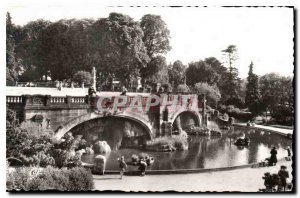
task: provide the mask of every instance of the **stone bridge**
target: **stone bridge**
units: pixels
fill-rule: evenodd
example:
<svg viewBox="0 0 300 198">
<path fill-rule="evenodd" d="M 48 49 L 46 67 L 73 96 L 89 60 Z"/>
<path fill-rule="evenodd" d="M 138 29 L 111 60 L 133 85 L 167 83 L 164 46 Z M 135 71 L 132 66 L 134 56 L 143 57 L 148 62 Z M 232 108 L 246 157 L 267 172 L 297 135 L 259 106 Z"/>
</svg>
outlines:
<svg viewBox="0 0 300 198">
<path fill-rule="evenodd" d="M 99 93 L 95 96 L 81 95 L 69 96 L 62 93 L 56 94 L 49 92 L 49 95 L 41 94 L 23 94 L 22 92 L 14 93 L 7 91 L 6 99 L 7 107 L 17 112 L 17 118 L 21 121 L 31 121 L 39 123 L 44 127 L 50 128 L 55 131 L 57 138 L 60 138 L 67 132 L 78 125 L 91 120 L 107 117 L 122 118 L 138 124 L 144 129 L 150 138 L 161 135 L 172 134 L 172 129 L 176 123 L 176 119 L 180 119 L 180 122 L 185 126 L 193 124 L 199 126 L 203 123 L 201 109 L 195 108 L 204 104 L 198 101 L 198 96 L 193 94 L 161 94 L 160 98 L 166 97 L 167 102 L 165 106 L 161 106 L 161 100 L 154 114 L 152 110 L 145 110 L 146 102 L 151 94 L 147 93 L 127 93 L 127 103 L 116 111 L 110 109 L 114 104 L 114 98 L 118 97 L 121 93 L 103 92 Z M 97 103 L 100 99 L 107 102 L 101 103 L 101 107 L 106 107 L 107 111 L 99 111 L 96 106 Z M 139 101 L 134 109 L 129 106 L 136 96 Z M 187 101 L 187 108 L 183 108 L 183 104 L 186 105 L 183 100 L 184 97 L 192 98 Z M 175 103 L 173 102 L 176 97 L 179 99 Z M 44 89 L 42 93 L 48 93 Z"/>
</svg>

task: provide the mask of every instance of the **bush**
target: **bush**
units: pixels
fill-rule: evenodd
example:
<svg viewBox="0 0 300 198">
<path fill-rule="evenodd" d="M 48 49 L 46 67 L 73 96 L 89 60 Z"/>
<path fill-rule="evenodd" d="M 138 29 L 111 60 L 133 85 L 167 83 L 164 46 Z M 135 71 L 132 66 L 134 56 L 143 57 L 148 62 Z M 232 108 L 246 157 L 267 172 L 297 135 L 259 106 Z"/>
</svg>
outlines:
<svg viewBox="0 0 300 198">
<path fill-rule="evenodd" d="M 188 86 L 184 84 L 181 84 L 177 86 L 176 91 L 176 92 L 183 93 L 187 93 L 191 91 L 189 86 Z"/>
<path fill-rule="evenodd" d="M 149 141 L 147 141 L 147 147 L 154 147 L 156 148 L 167 147 L 171 148 L 172 147 L 176 148 L 178 150 L 186 150 L 188 149 L 188 145 L 187 138 L 179 135 L 174 135 L 170 137 L 164 136 L 165 137 L 160 137 L 153 139 Z"/>
<path fill-rule="evenodd" d="M 276 120 L 276 123 L 284 125 L 293 125 L 294 120 L 293 109 L 291 107 L 279 105 L 275 107 L 272 113 L 272 117 Z"/>
<path fill-rule="evenodd" d="M 52 189 L 64 191 L 66 190 L 71 191 L 85 191 L 94 189 L 93 177 L 90 171 L 83 168 L 75 167 L 77 168 L 69 169 L 65 168 L 61 169 L 51 167 L 43 168 L 37 168 L 28 167 L 24 168 L 11 169 L 7 174 L 7 180 L 6 184 L 9 191 L 14 190 L 45 190 Z"/>
<path fill-rule="evenodd" d="M 230 98 L 226 100 L 225 103 L 227 105 L 234 105 L 238 107 L 239 108 L 243 108 L 245 104 L 244 103 L 240 98 Z"/>
<path fill-rule="evenodd" d="M 93 79 L 92 80 L 92 76 L 90 72 L 83 71 L 79 71 L 75 73 L 72 79 L 75 82 L 79 84 L 85 83 L 83 84 L 88 85 L 90 85 L 91 84 Z"/>
<path fill-rule="evenodd" d="M 223 105 L 219 105 L 218 108 L 219 111 L 224 114 L 227 113 L 229 117 L 233 117 L 241 121 L 246 121 L 251 120 L 254 116 L 251 112 L 247 112 L 242 110 L 238 108 L 233 105 L 229 105 L 227 106 Z"/>
</svg>

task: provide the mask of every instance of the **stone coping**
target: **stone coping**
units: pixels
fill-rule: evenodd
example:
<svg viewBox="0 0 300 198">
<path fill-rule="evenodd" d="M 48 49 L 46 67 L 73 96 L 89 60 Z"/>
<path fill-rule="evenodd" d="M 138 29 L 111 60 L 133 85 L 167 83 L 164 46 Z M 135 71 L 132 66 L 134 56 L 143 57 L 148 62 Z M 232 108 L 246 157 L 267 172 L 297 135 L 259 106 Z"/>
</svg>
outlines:
<svg viewBox="0 0 300 198">
<path fill-rule="evenodd" d="M 240 124 L 233 124 L 233 126 L 235 126 L 243 128 L 251 129 L 255 129 L 268 132 L 274 133 L 287 137 L 291 136 L 289 134 L 293 135 L 292 134 L 294 133 L 285 133 L 277 131 L 274 129 L 275 130 L 269 129 L 267 129 L 254 126 L 247 126 Z"/>
<path fill-rule="evenodd" d="M 250 163 L 252 164 L 241 165 L 225 167 L 213 168 L 205 168 L 189 169 L 185 169 L 167 170 L 146 170 L 146 175 L 151 175 L 178 174 L 200 173 L 214 172 L 221 171 L 226 171 L 245 168 L 251 168 L 254 164 L 258 164 L 256 163 Z M 133 176 L 135 176 L 140 175 L 140 171 L 128 171 L 124 173 L 124 175 Z M 110 170 L 108 170 L 104 172 L 107 175 L 116 175 L 120 174 L 120 172 L 115 170 L 114 171 Z M 285 159 L 286 158 L 282 158 L 277 160 L 280 161 L 284 161 Z M 95 174 L 93 175 L 97 175 L 99 174 Z"/>
</svg>

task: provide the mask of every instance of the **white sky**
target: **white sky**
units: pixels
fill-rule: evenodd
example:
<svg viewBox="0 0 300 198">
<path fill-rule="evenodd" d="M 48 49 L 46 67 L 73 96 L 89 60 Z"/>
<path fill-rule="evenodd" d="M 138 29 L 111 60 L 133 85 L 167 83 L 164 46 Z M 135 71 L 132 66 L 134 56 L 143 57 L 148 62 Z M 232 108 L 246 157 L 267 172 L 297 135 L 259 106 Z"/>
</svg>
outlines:
<svg viewBox="0 0 300 198">
<path fill-rule="evenodd" d="M 58 5 L 53 4 L 33 5 L 35 4 L 27 5 L 10 6 L 6 9 L 11 13 L 13 23 L 23 25 L 32 20 L 42 18 L 52 21 L 56 21 L 63 18 L 92 18 L 96 19 L 108 16 L 110 12 L 118 12 L 126 14 L 138 21 L 145 14 L 160 14 L 170 30 L 172 50 L 168 52 L 166 56 L 168 63 L 176 60 L 180 60 L 185 64 L 212 56 L 217 58 L 222 61 L 222 55 L 221 51 L 231 44 L 236 45 L 238 49 L 239 59 L 236 63 L 242 78 L 246 77 L 248 72 L 248 66 L 252 60 L 254 63 L 254 72 L 259 75 L 271 72 L 277 72 L 283 75 L 293 76 L 293 9 L 289 8 L 222 8 L 218 7 L 200 8 L 186 8 L 150 7 L 132 8 L 128 6 L 124 7 L 108 7 L 94 3 L 82 6 L 78 4 Z"/>
</svg>

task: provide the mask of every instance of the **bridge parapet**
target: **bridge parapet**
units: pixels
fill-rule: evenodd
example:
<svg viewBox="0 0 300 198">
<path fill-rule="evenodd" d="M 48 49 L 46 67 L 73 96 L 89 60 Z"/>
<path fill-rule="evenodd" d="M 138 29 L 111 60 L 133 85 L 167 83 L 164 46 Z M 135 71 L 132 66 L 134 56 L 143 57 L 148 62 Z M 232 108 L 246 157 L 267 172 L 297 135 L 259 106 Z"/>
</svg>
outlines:
<svg viewBox="0 0 300 198">
<path fill-rule="evenodd" d="M 120 96 L 102 95 L 93 97 L 91 96 L 68 96 L 34 95 L 6 96 L 6 100 L 8 107 L 16 111 L 20 121 L 33 120 L 38 115 L 43 118 L 41 122 L 55 131 L 59 130 L 64 131 L 68 130 L 76 125 L 81 123 L 82 119 L 87 122 L 90 119 L 99 118 L 107 116 L 104 112 L 98 111 L 97 106 L 98 105 L 109 110 L 108 115 L 111 116 L 127 118 L 141 123 L 153 133 L 160 133 L 156 126 L 160 127 L 163 122 L 173 124 L 178 116 L 185 112 L 190 112 L 189 115 L 194 117 L 197 124 L 201 124 L 201 113 L 194 107 L 199 107 L 199 103 L 197 95 L 193 94 L 184 95 L 168 94 L 161 94 L 159 97 L 159 103 L 156 105 L 146 109 L 148 103 L 151 99 L 150 95 L 141 95 L 137 93 L 136 97 L 132 95 L 125 96 L 127 102 L 123 103 Z M 117 109 L 113 109 L 114 105 L 114 102 L 122 103 Z M 99 99 L 101 99 L 101 104 L 98 104 Z M 137 103 L 132 107 L 132 103 Z M 190 99 L 185 98 L 187 95 Z M 106 101 L 102 99 L 107 99 Z M 186 108 L 181 107 L 186 106 Z"/>
</svg>

